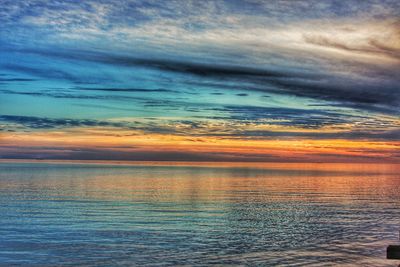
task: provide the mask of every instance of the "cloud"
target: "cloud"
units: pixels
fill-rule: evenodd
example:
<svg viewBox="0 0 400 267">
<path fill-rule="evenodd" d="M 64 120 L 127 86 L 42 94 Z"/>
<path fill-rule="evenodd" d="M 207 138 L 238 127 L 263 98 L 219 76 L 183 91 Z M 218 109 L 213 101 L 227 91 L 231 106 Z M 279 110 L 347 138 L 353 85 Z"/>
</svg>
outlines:
<svg viewBox="0 0 400 267">
<path fill-rule="evenodd" d="M 72 81 L 78 83 L 82 82 L 83 81 L 82 77 L 77 76 L 79 75 L 74 75 L 66 71 L 58 69 L 43 67 L 32 67 L 20 64 L 4 64 L 0 66 L 3 70 L 13 71 L 16 72 L 35 76 L 43 78 L 52 79 L 58 79 Z"/>
<path fill-rule="evenodd" d="M 73 99 L 92 100 L 90 99 L 97 100 L 104 100 L 102 101 L 112 100 L 124 102 L 135 101 L 139 101 L 147 103 L 148 98 L 141 97 L 137 97 L 121 95 L 94 95 L 84 94 L 77 92 L 72 92 L 69 90 L 64 89 L 50 90 L 43 90 L 21 91 L 2 89 L 0 89 L 0 93 L 7 94 L 20 95 L 24 95 L 38 97 L 49 97 L 59 99 Z"/>
<path fill-rule="evenodd" d="M 185 132 L 184 129 L 179 129 L 181 125 L 176 121 L 169 121 L 165 122 L 157 120 L 153 121 L 149 120 L 145 121 L 138 121 L 130 119 L 128 120 L 104 120 L 84 119 L 62 118 L 54 118 L 42 117 L 26 116 L 4 115 L 0 115 L 0 123 L 3 131 L 10 131 L 21 130 L 21 127 L 26 128 L 25 130 L 33 130 L 44 131 L 50 129 L 67 129 L 77 127 L 84 127 L 91 128 L 96 127 L 105 128 L 115 128 L 115 131 L 109 131 L 109 135 L 120 136 L 128 136 L 132 134 L 130 131 L 140 131 L 145 133 L 168 134 L 186 134 L 190 135 L 190 132 Z M 125 130 L 119 134 L 118 130 Z"/>
<path fill-rule="evenodd" d="M 0 116 L 0 122 L 6 123 L 10 123 L 33 129 L 47 129 L 58 128 L 81 127 L 94 127 L 98 126 L 105 127 L 124 127 L 125 124 L 118 122 L 112 122 L 95 120 L 85 119 L 80 119 L 48 118 L 28 116 L 1 115 Z"/>
<path fill-rule="evenodd" d="M 292 73 L 286 73 L 289 71 L 280 71 L 275 68 L 261 68 L 238 65 L 231 65 L 197 62 L 186 60 L 177 60 L 165 58 L 144 57 L 94 50 L 90 51 L 86 50 L 68 49 L 38 49 L 34 48 L 30 49 L 18 49 L 8 48 L 8 51 L 31 54 L 30 53 L 46 57 L 60 58 L 66 60 L 86 61 L 91 62 L 107 64 L 116 66 L 135 67 L 141 67 L 176 73 L 181 73 L 204 77 L 211 77 L 218 78 L 243 76 L 248 77 L 276 78 L 279 77 L 301 77 L 305 76 L 311 78 L 314 77 L 303 72 L 297 73 L 297 71 Z M 15 70 L 19 70 L 29 72 L 37 72 L 40 74 L 47 71 L 33 70 L 28 67 L 10 64 L 3 65 L 6 69 Z M 65 76 L 55 71 L 55 77 L 60 76 Z"/>
<path fill-rule="evenodd" d="M 175 93 L 176 91 L 165 89 L 159 88 L 155 89 L 137 88 L 109 88 L 83 87 L 73 87 L 75 88 L 70 88 L 73 89 L 87 91 L 96 91 L 115 92 L 128 92 L 137 93 L 135 92 L 144 93 L 154 93 L 152 92 L 161 93 Z"/>
<path fill-rule="evenodd" d="M 36 79 L 26 78 L 0 78 L 0 82 L 29 82 L 36 81 Z"/>
<path fill-rule="evenodd" d="M 2 115 L 0 120 L 6 131 L 44 131 L 77 127 L 94 127 L 113 128 L 109 135 L 129 135 L 133 131 L 191 138 L 240 139 L 262 140 L 267 139 L 336 139 L 398 141 L 400 95 L 398 89 L 400 73 L 399 20 L 400 1 L 337 1 L 260 1 L 256 0 L 186 1 L 174 0 L 163 2 L 150 0 L 26 1 L 3 0 L 0 5 L 0 70 L 0 92 L 8 100 L 2 113 L 19 115 Z M 229 159 L 230 155 L 205 154 L 201 155 L 171 151 L 157 158 Z M 135 154 L 108 154 L 115 158 L 137 158 L 156 159 L 158 152 L 144 150 Z M 72 151 L 68 157 L 101 158 L 101 151 Z M 37 105 L 51 101 L 47 116 L 35 117 Z M 58 118 L 50 118 L 51 108 L 59 103 Z M 257 161 L 262 159 L 248 153 L 234 159 L 246 160 L 245 156 Z M 79 105 L 74 119 L 68 118 L 71 111 L 63 111 Z M 23 101 L 32 101 L 32 105 L 20 106 Z M 97 115 L 111 119 L 88 119 Z"/>
<path fill-rule="evenodd" d="M 0 158 L 9 159 L 31 159 L 70 160 L 106 160 L 129 161 L 179 161 L 194 162 L 198 161 L 205 162 L 299 162 L 360 162 L 386 162 L 399 162 L 400 158 L 399 154 L 395 152 L 389 160 L 381 155 L 365 153 L 362 149 L 358 154 L 345 155 L 338 153 L 328 153 L 308 155 L 287 155 L 283 156 L 275 153 L 227 152 L 188 152 L 172 150 L 166 151 L 154 150 L 137 147 L 130 147 L 128 151 L 123 149 L 107 148 L 64 147 L 32 147 L 24 148 L 16 146 L 2 146 L 0 149 Z M 388 153 L 388 151 L 377 151 L 381 153 Z M 370 153 L 376 153 L 376 150 L 371 150 Z"/>
<path fill-rule="evenodd" d="M 144 133 L 165 134 L 190 137 L 209 137 L 258 140 L 275 138 L 286 139 L 335 139 L 400 141 L 400 130 L 393 121 L 376 119 L 372 121 L 368 118 L 353 117 L 338 113 L 322 111 L 311 111 L 296 109 L 265 108 L 249 107 L 226 107 L 222 110 L 231 117 L 220 117 L 211 121 L 189 119 L 185 120 L 163 119 L 158 118 L 132 121 L 133 120 L 98 120 L 23 116 L 1 115 L 0 120 L 2 124 L 3 131 L 20 131 L 22 127 L 33 130 L 66 129 L 77 127 L 86 127 L 115 128 L 115 130 L 109 130 L 109 135 L 120 136 L 136 135 L 137 131 Z M 326 131 L 318 131 L 325 127 L 331 127 Z"/>
<path fill-rule="evenodd" d="M 12 146 L 7 147 L 3 146 L 0 149 L 0 158 L 13 159 L 32 159 L 83 160 L 108 160 L 131 161 L 190 161 L 213 162 L 227 162 L 282 161 L 279 157 L 266 154 L 264 155 L 257 155 L 248 153 L 242 154 L 237 153 L 215 152 L 201 152 L 167 151 L 163 151 L 140 148 L 134 148 L 129 151 L 119 150 L 114 148 L 106 149 L 86 148 L 56 147 L 38 147 L 24 148 Z M 288 159 L 291 161 L 294 159 Z"/>
<path fill-rule="evenodd" d="M 360 120 L 362 117 L 331 111 L 310 109 L 285 108 L 283 107 L 271 107 L 243 106 L 235 105 L 237 106 L 230 105 L 232 106 L 225 106 L 221 108 L 215 108 L 214 110 L 219 111 L 223 114 L 227 114 L 230 119 L 240 121 L 251 121 L 254 123 L 263 124 L 284 125 L 305 128 L 320 128 L 329 125 L 335 125 L 353 122 L 356 119 Z"/>
<path fill-rule="evenodd" d="M 379 130 L 361 131 L 355 130 L 339 131 L 325 132 L 293 131 L 278 131 L 256 130 L 239 130 L 231 133 L 227 133 L 223 136 L 234 138 L 239 138 L 259 140 L 270 139 L 274 138 L 285 139 L 293 139 L 300 140 L 298 139 L 325 140 L 333 139 L 354 140 L 382 141 L 392 142 L 396 142 L 400 141 L 400 130 L 397 129 L 393 130 Z"/>
<path fill-rule="evenodd" d="M 354 43 L 350 44 L 344 43 L 337 40 L 322 36 L 308 36 L 304 36 L 305 41 L 311 44 L 317 45 L 319 46 L 352 52 L 371 54 L 381 54 L 385 55 L 389 57 L 400 58 L 400 47 L 393 47 L 384 44 L 379 40 L 370 39 L 368 42 L 359 44 L 359 43 L 354 44 Z M 394 34 L 396 35 L 391 38 L 396 39 L 400 38 L 400 32 Z M 398 28 L 400 26 L 400 21 L 396 23 Z M 390 43 L 390 40 L 386 40 L 386 41 Z"/>
<path fill-rule="evenodd" d="M 118 1 L 117 5 L 108 1 L 77 3 L 54 1 L 39 4 L 31 1 L 19 4 L 7 1 L 0 12 L 14 14 L 14 26 L 20 30 L 25 27 L 34 27 L 33 32 L 50 31 L 59 41 L 43 38 L 46 42 L 33 45 L 9 45 L 16 52 L 64 60 L 75 64 L 100 63 L 112 68 L 152 69 L 166 76 L 181 75 L 189 83 L 226 90 L 250 90 L 315 99 L 334 105 L 362 110 L 392 114 L 399 114 L 400 97 L 397 88 L 399 81 L 399 22 L 398 17 L 399 3 L 395 1 L 380 3 L 372 1 L 338 3 L 334 1 L 297 1 L 293 3 L 286 1 L 270 3 L 249 0 L 236 2 L 224 1 L 185 2 L 173 1 L 166 3 L 135 1 Z M 110 82 L 111 77 L 92 76 L 86 77 L 78 71 L 69 71 L 60 67 L 35 67 L 9 63 L 2 66 L 6 69 L 47 79 L 57 79 L 70 81 L 74 83 Z M 62 35 L 78 36 L 83 39 L 70 44 Z M 131 86 L 108 86 L 115 91 Z M 93 42 L 85 39 L 92 35 L 96 37 Z M 12 23 L 11 16 L 3 18 Z M 65 49 L 78 46 L 83 49 Z"/>
<path fill-rule="evenodd" d="M 227 1 L 170 1 L 162 4 L 156 1 L 125 0 L 72 2 L 68 1 L 29 1 L 19 2 L 4 0 L 0 9 L 0 21 L 7 26 L 1 29 L 24 40 L 30 32 L 41 33 L 34 39 L 38 43 L 80 43 L 92 47 L 105 46 L 112 49 L 122 48 L 128 50 L 136 43 L 149 48 L 149 53 L 159 50 L 179 52 L 201 53 L 200 57 L 207 54 L 221 58 L 225 55 L 234 54 L 238 57 L 256 59 L 263 55 L 278 57 L 286 54 L 296 62 L 306 51 L 307 57 L 329 55 L 333 61 L 335 55 L 326 50 L 322 50 L 304 40 L 303 36 L 336 36 L 347 41 L 354 41 L 368 45 L 369 40 L 380 44 L 374 49 L 390 51 L 379 47 L 383 44 L 391 48 L 393 43 L 383 39 L 394 34 L 398 25 L 392 21 L 398 18 L 400 6 L 398 1 L 348 1 L 344 2 L 330 1 L 280 1 L 268 2 L 251 0 Z M 356 49 L 355 53 L 350 53 L 351 61 L 360 60 L 359 52 L 371 52 L 367 49 L 363 50 Z M 262 61 L 270 62 L 271 58 L 261 57 Z M 390 59 L 391 53 L 385 53 Z M 239 55 L 238 51 L 246 52 Z M 347 52 L 354 52 L 351 48 Z M 136 51 L 139 47 L 134 46 Z"/>
<path fill-rule="evenodd" d="M 319 71 L 312 72 L 308 70 L 293 69 L 285 69 L 274 67 L 245 66 L 220 64 L 210 64 L 201 62 L 183 61 L 168 59 L 141 58 L 128 55 L 120 55 L 111 53 L 80 50 L 48 51 L 35 49 L 24 51 L 28 53 L 34 53 L 44 56 L 100 63 L 112 66 L 121 66 L 129 68 L 141 68 L 154 69 L 166 74 L 170 73 L 186 75 L 189 83 L 227 90 L 249 90 L 316 99 L 331 103 L 336 105 L 375 112 L 381 112 L 395 114 L 400 113 L 397 108 L 400 104 L 400 95 L 397 91 L 398 78 L 392 76 L 386 77 L 391 73 L 376 73 L 372 81 L 357 77 L 342 77 L 333 73 L 326 73 Z M 25 67 L 10 65 L 6 65 L 7 69 L 18 70 L 49 77 L 67 79 L 78 82 L 84 82 L 88 80 L 60 71 L 35 70 Z"/>
</svg>

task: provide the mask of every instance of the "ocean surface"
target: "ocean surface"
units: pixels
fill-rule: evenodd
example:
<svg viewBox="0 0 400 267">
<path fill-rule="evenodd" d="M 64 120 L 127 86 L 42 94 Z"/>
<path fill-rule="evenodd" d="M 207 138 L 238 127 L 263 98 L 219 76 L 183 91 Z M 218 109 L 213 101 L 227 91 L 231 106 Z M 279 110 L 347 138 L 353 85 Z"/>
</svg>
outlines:
<svg viewBox="0 0 400 267">
<path fill-rule="evenodd" d="M 398 243 L 400 224 L 400 166 L 387 164 L 191 164 L 165 163 L 107 164 L 103 162 L 81 164 L 53 162 L 1 162 L 0 167 L 0 266 L 180 266 L 236 265 L 265 266 L 397 266 L 400 262 L 385 259 L 386 245 Z"/>
</svg>

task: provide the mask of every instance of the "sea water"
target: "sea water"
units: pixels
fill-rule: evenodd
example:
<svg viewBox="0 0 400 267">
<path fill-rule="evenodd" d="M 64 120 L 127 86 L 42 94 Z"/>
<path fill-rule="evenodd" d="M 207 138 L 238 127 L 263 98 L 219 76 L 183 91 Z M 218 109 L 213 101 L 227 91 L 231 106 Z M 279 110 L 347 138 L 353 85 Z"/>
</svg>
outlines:
<svg viewBox="0 0 400 267">
<path fill-rule="evenodd" d="M 154 163 L 150 162 L 129 164 L 100 162 L 91 163 L 43 162 L 0 162 L 0 266 L 20 265 L 33 266 L 173 266 L 185 265 L 204 266 L 215 264 L 227 265 L 292 266 L 396 266 L 398 262 L 385 259 L 386 245 L 397 243 L 400 226 L 400 165 L 391 164 L 298 164 L 178 163 Z"/>
</svg>

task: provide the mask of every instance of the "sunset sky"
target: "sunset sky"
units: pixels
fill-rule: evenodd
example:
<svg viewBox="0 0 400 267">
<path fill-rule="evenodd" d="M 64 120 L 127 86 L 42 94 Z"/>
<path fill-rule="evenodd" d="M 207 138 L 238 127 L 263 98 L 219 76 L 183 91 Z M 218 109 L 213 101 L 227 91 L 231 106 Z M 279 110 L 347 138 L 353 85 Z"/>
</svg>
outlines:
<svg viewBox="0 0 400 267">
<path fill-rule="evenodd" d="M 29 0 L 24 1 L 0 0 L 0 159 L 68 159 L 125 160 L 311 162 L 400 162 L 400 1 L 269 1 L 247 0 L 203 1 L 101 0 L 97 1 Z"/>
</svg>

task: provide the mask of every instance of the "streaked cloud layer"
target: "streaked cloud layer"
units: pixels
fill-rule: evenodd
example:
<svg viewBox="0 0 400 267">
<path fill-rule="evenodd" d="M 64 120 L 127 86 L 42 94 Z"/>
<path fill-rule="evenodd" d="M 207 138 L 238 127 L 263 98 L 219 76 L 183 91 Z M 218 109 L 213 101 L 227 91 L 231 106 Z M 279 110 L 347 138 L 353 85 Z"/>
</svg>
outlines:
<svg viewBox="0 0 400 267">
<path fill-rule="evenodd" d="M 143 160 L 246 161 L 351 161 L 364 162 L 389 161 L 400 162 L 400 91 L 400 3 L 395 1 L 126 1 L 17 1 L 0 0 L 0 157 L 5 158 L 92 159 Z"/>
</svg>

